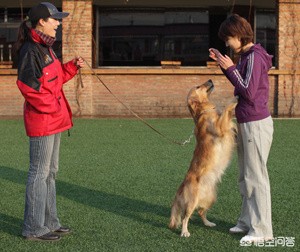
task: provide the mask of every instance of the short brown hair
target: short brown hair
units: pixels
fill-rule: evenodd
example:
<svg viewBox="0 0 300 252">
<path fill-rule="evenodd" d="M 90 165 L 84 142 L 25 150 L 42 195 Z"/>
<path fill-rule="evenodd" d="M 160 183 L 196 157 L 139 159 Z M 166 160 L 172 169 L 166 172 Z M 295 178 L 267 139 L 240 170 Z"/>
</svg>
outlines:
<svg viewBox="0 0 300 252">
<path fill-rule="evenodd" d="M 244 46 L 251 42 L 253 42 L 253 32 L 252 28 L 250 24 L 246 19 L 242 17 L 237 14 L 230 15 L 225 21 L 224 20 L 220 26 L 218 34 L 219 38 L 225 42 L 229 36 L 232 37 L 236 37 L 240 38 L 241 42 L 241 46 Z"/>
</svg>

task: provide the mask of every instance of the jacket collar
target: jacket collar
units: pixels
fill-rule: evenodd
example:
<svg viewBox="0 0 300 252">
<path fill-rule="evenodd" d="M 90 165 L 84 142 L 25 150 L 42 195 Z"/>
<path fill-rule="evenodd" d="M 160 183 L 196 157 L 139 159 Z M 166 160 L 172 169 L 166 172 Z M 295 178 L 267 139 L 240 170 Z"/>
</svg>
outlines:
<svg viewBox="0 0 300 252">
<path fill-rule="evenodd" d="M 31 29 L 31 33 L 33 41 L 38 43 L 43 44 L 50 47 L 53 45 L 56 39 L 47 35 L 43 33 L 38 30 L 34 29 Z"/>
</svg>

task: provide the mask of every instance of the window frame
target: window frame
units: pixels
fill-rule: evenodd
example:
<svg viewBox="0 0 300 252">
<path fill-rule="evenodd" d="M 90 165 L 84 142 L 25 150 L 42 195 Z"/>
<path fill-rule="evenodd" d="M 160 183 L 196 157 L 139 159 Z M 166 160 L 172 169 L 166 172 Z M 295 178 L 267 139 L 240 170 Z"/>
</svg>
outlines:
<svg viewBox="0 0 300 252">
<path fill-rule="evenodd" d="M 129 66 L 131 65 L 106 66 L 100 65 L 100 43 L 100 33 L 99 35 L 100 26 L 98 26 L 100 19 L 100 13 L 106 12 L 105 11 L 105 9 L 108 13 L 111 12 L 116 12 L 125 13 L 129 11 L 137 11 L 150 13 L 151 12 L 165 13 L 178 11 L 179 12 L 189 11 L 194 12 L 198 11 L 199 12 L 207 12 L 208 20 L 209 18 L 209 10 L 204 8 L 199 7 L 195 8 L 180 8 L 176 7 L 172 8 L 163 7 L 165 8 L 159 7 L 155 8 L 151 7 L 142 7 L 144 8 L 134 7 L 127 8 L 121 7 L 107 7 L 95 6 L 94 13 L 94 20 L 95 20 L 93 32 L 95 38 L 94 49 L 93 47 L 94 56 L 93 60 L 94 64 L 93 64 L 95 68 L 116 67 L 121 67 L 119 68 L 126 67 L 159 67 L 162 65 L 143 65 Z M 206 66 L 204 65 L 195 65 L 193 66 L 187 66 L 189 67 Z M 209 44 L 209 40 L 208 42 L 208 46 L 207 50 L 208 52 Z M 208 30 L 207 36 L 209 35 L 209 31 Z M 209 24 L 209 19 L 207 25 L 208 26 Z M 164 62 L 164 59 L 160 60 Z M 163 46 L 162 44 L 161 49 Z"/>
<path fill-rule="evenodd" d="M 95 6 L 95 23 L 94 28 L 95 44 L 93 49 L 94 53 L 94 57 L 93 61 L 94 63 L 94 67 L 99 68 L 116 67 L 120 68 L 125 67 L 158 67 L 151 65 L 131 65 L 133 66 L 127 65 L 101 65 L 99 51 L 100 53 L 100 36 L 99 32 L 100 28 L 99 23 L 101 13 L 108 12 L 106 13 L 113 12 L 121 12 L 125 13 L 129 11 L 143 11 L 148 13 L 153 12 L 163 12 L 165 13 L 169 11 L 171 12 L 180 11 L 178 12 L 191 11 L 203 11 L 201 12 L 207 11 L 209 18 L 213 13 L 215 9 L 213 8 L 205 8 L 197 7 L 196 9 L 184 8 L 175 8 L 177 7 L 171 8 L 167 7 L 163 8 L 145 7 L 141 8 L 135 7 L 109 7 Z M 256 12 L 265 12 L 276 13 L 276 9 L 268 8 L 263 9 L 261 8 L 256 8 L 252 13 L 251 20 L 254 32 L 254 40 L 256 43 L 256 36 L 257 32 L 256 25 Z M 210 18 L 208 22 L 209 29 L 208 34 L 208 48 L 215 45 L 210 41 L 212 36 L 210 29 Z M 183 67 L 207 67 L 209 64 L 203 64 L 198 65 L 182 66 Z M 273 65 L 275 65 L 276 59 L 276 52 L 277 48 L 275 42 L 275 54 L 273 60 Z M 240 11 L 245 14 L 245 8 L 241 6 Z M 225 52 L 230 53 L 225 47 L 221 48 Z M 216 11 L 220 14 L 220 9 Z M 238 6 L 236 10 L 239 10 Z M 220 42 L 218 44 L 220 47 Z M 210 59 L 207 60 L 210 61 Z"/>
</svg>

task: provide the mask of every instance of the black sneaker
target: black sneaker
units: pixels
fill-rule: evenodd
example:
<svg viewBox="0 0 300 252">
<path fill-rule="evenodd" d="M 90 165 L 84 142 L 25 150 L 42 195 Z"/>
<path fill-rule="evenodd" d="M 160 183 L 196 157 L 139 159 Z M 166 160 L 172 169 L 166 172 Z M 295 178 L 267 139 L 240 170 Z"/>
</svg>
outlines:
<svg viewBox="0 0 300 252">
<path fill-rule="evenodd" d="M 60 227 L 60 228 L 52 232 L 60 235 L 65 235 L 71 233 L 71 229 L 67 227 Z"/>
<path fill-rule="evenodd" d="M 37 241 L 59 241 L 61 239 L 60 235 L 49 232 L 49 233 L 46 234 L 42 236 L 37 237 L 31 236 L 25 237 L 26 240 Z"/>
</svg>

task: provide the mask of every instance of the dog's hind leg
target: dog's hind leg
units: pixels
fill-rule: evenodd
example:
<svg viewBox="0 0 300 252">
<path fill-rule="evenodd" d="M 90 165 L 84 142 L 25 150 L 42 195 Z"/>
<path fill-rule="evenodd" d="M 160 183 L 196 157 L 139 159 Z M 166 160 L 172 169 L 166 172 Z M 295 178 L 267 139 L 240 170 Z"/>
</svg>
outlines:
<svg viewBox="0 0 300 252">
<path fill-rule="evenodd" d="M 198 212 L 205 226 L 212 227 L 216 226 L 216 224 L 207 220 L 206 216 L 208 209 L 201 208 Z"/>
</svg>

